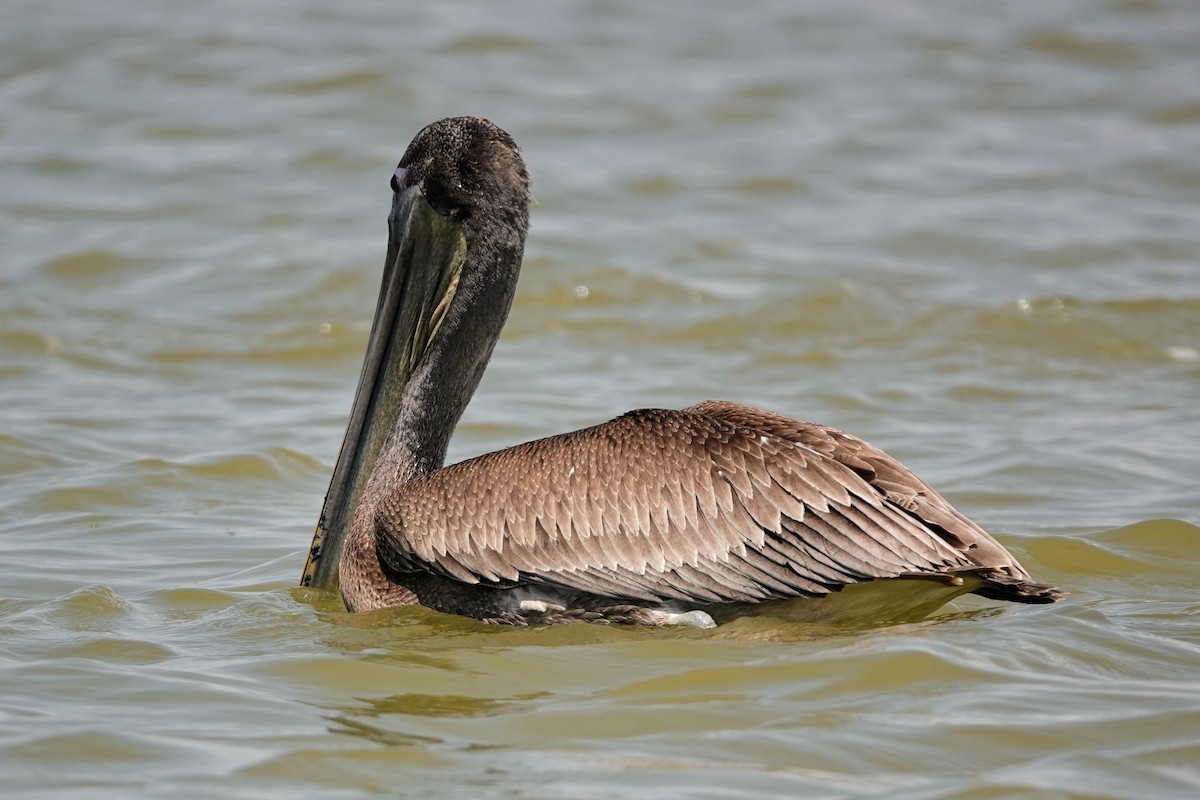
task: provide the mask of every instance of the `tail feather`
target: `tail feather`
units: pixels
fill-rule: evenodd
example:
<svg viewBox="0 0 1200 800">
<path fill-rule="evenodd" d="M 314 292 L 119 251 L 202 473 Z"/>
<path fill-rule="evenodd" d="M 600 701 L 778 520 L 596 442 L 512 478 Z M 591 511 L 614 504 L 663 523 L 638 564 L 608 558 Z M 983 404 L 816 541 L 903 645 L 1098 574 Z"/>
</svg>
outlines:
<svg viewBox="0 0 1200 800">
<path fill-rule="evenodd" d="M 983 581 L 977 588 L 973 589 L 973 593 L 991 599 L 1031 604 L 1047 604 L 1057 602 L 1066 594 L 1062 590 L 1052 585 L 1035 582 L 1027 578 L 1017 578 L 997 572 L 986 572 L 978 575 Z"/>
</svg>

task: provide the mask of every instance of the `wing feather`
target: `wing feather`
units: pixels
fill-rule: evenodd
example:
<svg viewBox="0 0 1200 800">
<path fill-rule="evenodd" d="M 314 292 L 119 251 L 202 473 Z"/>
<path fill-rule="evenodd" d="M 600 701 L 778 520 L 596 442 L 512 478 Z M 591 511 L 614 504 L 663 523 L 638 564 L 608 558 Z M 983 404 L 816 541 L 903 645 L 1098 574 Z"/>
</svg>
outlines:
<svg viewBox="0 0 1200 800">
<path fill-rule="evenodd" d="M 912 477 L 895 462 L 853 437 L 744 407 L 717 403 L 680 411 L 647 410 L 632 412 L 603 425 L 493 453 L 422 476 L 377 504 L 377 551 L 392 573 L 430 572 L 462 582 L 489 585 L 539 584 L 632 601 L 750 602 L 797 596 L 821 596 L 847 583 L 912 574 L 939 574 L 981 566 L 956 539 L 983 533 Z M 898 493 L 934 509 L 933 526 L 888 498 Z M 941 535 L 942 523 L 953 523 L 955 534 Z M 886 488 L 871 482 L 886 474 Z"/>
</svg>

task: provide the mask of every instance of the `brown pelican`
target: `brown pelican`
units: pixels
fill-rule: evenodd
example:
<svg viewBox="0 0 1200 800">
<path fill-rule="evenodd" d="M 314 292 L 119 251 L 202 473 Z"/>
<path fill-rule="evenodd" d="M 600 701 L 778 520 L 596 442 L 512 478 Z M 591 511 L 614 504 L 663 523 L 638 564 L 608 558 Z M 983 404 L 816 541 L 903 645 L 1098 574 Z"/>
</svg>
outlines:
<svg viewBox="0 0 1200 800">
<path fill-rule="evenodd" d="M 680 410 L 636 410 L 601 425 L 526 443 L 443 468 L 448 441 L 481 378 L 508 314 L 523 257 L 530 197 L 526 166 L 512 137 L 488 120 L 465 117 L 436 121 L 416 135 L 395 171 L 383 283 L 352 412 L 301 584 L 339 588 L 349 611 L 417 604 L 490 622 L 521 625 L 576 620 L 711 627 L 716 618 L 796 598 L 824 598 L 853 584 L 924 585 L 942 590 L 925 612 L 962 593 L 1026 603 L 1053 603 L 1060 590 L 1033 581 L 1009 552 L 896 460 L 849 433 L 728 402 L 706 402 Z M 886 592 L 878 616 L 888 618 Z"/>
</svg>

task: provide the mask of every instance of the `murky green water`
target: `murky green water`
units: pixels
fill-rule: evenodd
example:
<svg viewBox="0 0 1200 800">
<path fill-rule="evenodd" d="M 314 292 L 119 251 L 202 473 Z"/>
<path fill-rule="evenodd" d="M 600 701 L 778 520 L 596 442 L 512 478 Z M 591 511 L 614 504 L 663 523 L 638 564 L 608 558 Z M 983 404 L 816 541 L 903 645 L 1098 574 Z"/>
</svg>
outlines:
<svg viewBox="0 0 1200 800">
<path fill-rule="evenodd" d="M 1190 0 L 1026 3 L 447 3 L 404 9 L 378 2 L 6 3 L 0 14 L 0 765 L 5 797 L 363 797 L 380 794 L 492 797 L 1193 797 L 1200 793 L 1200 25 L 1200 8 Z M 492 116 L 524 145 L 539 202 L 514 316 L 452 449 L 452 459 L 603 420 L 630 408 L 731 398 L 842 426 L 895 453 L 1013 548 L 1036 575 L 1072 592 L 1052 608 L 964 602 L 919 625 L 841 629 L 750 618 L 706 633 L 580 627 L 503 631 L 417 609 L 349 617 L 329 598 L 294 589 L 348 411 L 382 266 L 390 171 L 412 134 L 428 121 L 458 112 Z"/>
</svg>

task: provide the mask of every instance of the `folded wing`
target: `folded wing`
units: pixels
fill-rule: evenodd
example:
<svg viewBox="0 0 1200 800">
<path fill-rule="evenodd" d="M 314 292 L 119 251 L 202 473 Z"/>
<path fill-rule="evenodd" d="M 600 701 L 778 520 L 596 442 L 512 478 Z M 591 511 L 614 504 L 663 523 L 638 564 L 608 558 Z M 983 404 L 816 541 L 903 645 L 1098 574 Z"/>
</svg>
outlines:
<svg viewBox="0 0 1200 800">
<path fill-rule="evenodd" d="M 463 583 L 507 587 L 531 583 L 636 602 L 680 601 L 704 604 L 822 596 L 845 585 L 878 578 L 925 577 L 952 581 L 964 571 L 993 577 L 1006 600 L 1021 586 L 1037 587 L 1002 547 L 887 454 L 841 432 L 729 403 L 708 403 L 681 411 L 645 410 L 630 413 L 602 425 L 513 447 L 445 468 L 411 482 L 380 502 L 377 512 L 377 548 L 381 561 L 394 573 L 434 573 Z"/>
</svg>

